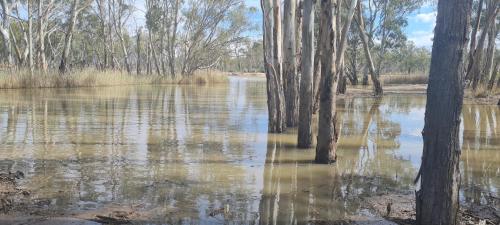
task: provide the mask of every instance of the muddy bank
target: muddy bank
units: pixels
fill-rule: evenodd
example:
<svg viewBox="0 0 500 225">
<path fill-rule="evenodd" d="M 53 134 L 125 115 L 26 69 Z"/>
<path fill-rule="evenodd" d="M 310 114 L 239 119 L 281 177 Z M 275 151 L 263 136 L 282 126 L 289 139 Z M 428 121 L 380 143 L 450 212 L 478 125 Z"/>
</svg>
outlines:
<svg viewBox="0 0 500 225">
<path fill-rule="evenodd" d="M 426 84 L 395 84 L 393 85 L 384 85 L 384 95 L 405 94 L 411 94 L 424 95 L 426 94 L 427 86 Z M 464 100 L 467 102 L 473 104 L 500 105 L 500 94 L 498 93 L 489 96 L 481 97 L 474 97 L 473 93 L 469 90 L 465 90 Z M 371 86 L 365 86 L 359 85 L 357 86 L 347 86 L 346 94 L 342 94 L 338 95 L 338 98 L 363 97 L 373 97 L 372 88 Z M 260 78 L 265 79 L 265 73 L 230 73 L 229 76 Z"/>
<path fill-rule="evenodd" d="M 388 195 L 383 195 L 366 198 L 368 209 L 381 216 L 385 219 L 401 225 L 412 225 L 416 224 L 415 217 L 415 197 L 411 194 L 386 194 Z M 498 198 L 494 198 L 491 205 L 483 205 L 461 204 L 459 214 L 459 224 L 464 225 L 480 224 L 487 225 L 495 225 L 500 224 L 500 202 Z"/>
</svg>

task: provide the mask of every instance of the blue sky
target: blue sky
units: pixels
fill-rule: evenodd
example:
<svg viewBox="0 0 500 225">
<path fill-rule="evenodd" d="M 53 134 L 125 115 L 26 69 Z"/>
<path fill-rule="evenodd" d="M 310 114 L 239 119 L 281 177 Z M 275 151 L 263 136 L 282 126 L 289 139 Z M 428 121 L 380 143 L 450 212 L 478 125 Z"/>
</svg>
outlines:
<svg viewBox="0 0 500 225">
<path fill-rule="evenodd" d="M 408 26 L 404 30 L 409 40 L 414 42 L 416 46 L 421 47 L 426 47 L 430 49 L 432 45 L 433 31 L 435 24 L 436 12 L 435 5 L 430 4 L 426 4 L 408 16 Z M 135 5 L 137 9 L 131 22 L 131 26 L 141 26 L 144 22 L 144 4 L 143 0 L 137 0 Z M 245 4 L 250 7 L 254 7 L 258 9 L 256 14 L 249 15 L 252 22 L 256 24 L 260 27 L 262 18 L 261 17 L 260 4 L 260 0 L 244 0 Z M 260 37 L 260 32 L 253 34 L 248 34 L 254 38 Z"/>
<path fill-rule="evenodd" d="M 411 14 L 408 18 L 408 25 L 405 29 L 405 32 L 409 40 L 413 41 L 416 46 L 423 47 L 431 48 L 432 45 L 433 31 L 435 25 L 436 11 L 435 7 L 431 4 L 426 4 Z M 255 7 L 260 10 L 260 0 L 245 0 L 245 4 L 248 6 Z M 260 17 L 260 13 L 254 16 L 256 18 L 252 18 L 252 22 L 253 21 L 260 23 L 261 19 Z"/>
</svg>

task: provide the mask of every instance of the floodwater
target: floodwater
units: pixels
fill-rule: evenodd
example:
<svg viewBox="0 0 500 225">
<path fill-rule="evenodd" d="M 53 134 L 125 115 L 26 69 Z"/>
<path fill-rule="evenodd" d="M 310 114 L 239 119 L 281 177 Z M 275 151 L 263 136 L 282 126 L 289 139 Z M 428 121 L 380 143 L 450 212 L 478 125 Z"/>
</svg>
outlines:
<svg viewBox="0 0 500 225">
<path fill-rule="evenodd" d="M 311 163 L 314 158 L 314 149 L 305 150 L 295 149 L 296 129 L 277 135 L 267 133 L 267 115 L 264 79 L 230 78 L 230 84 L 212 87 L 188 86 L 137 86 L 84 89 L 0 90 L 0 171 L 22 171 L 27 175 L 19 184 L 32 191 L 32 197 L 46 201 L 45 207 L 53 211 L 64 212 L 98 210 L 112 204 L 129 205 L 148 213 L 144 221 L 163 223 L 221 223 L 225 221 L 240 224 L 301 223 L 311 221 L 333 221 L 355 215 L 370 215 L 362 198 L 391 193 L 414 193 L 413 181 L 420 165 L 425 99 L 425 95 L 391 95 L 379 100 L 357 97 L 338 100 L 341 124 L 341 135 L 337 163 L 332 165 L 316 165 Z M 463 112 L 461 139 L 463 146 L 461 165 L 462 185 L 460 198 L 462 202 L 486 204 L 498 195 L 500 184 L 500 107 L 465 104 Z"/>
</svg>

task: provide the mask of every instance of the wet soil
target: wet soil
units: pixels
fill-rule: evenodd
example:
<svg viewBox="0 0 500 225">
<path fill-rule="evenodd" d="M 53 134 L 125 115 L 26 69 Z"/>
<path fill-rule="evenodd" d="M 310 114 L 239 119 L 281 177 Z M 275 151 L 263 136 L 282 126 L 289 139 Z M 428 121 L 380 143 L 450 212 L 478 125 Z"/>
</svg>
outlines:
<svg viewBox="0 0 500 225">
<path fill-rule="evenodd" d="M 415 216 L 415 197 L 411 194 L 386 194 L 388 195 L 383 195 L 366 198 L 366 201 L 369 209 L 373 211 L 387 220 L 394 222 L 401 225 L 416 225 Z M 492 205 L 461 205 L 459 213 L 459 224 L 464 225 L 480 224 L 485 225 L 496 225 L 500 223 L 500 202 L 497 198 Z"/>
</svg>

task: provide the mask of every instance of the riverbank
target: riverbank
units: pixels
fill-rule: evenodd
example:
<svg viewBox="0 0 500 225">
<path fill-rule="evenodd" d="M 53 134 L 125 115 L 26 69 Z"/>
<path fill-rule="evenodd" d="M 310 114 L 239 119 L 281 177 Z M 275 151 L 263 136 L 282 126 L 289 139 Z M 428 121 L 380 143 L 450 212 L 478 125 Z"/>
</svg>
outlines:
<svg viewBox="0 0 500 225">
<path fill-rule="evenodd" d="M 11 73 L 4 71 L 0 72 L 0 89 L 19 89 L 42 88 L 66 88 L 89 87 L 115 86 L 134 85 L 147 85 L 170 84 L 193 84 L 202 85 L 209 84 L 226 83 L 228 79 L 226 73 L 215 71 L 200 71 L 188 77 L 179 77 L 173 78 L 168 76 L 148 75 L 142 75 L 128 74 L 124 72 L 110 70 L 106 71 L 100 71 L 87 69 L 73 72 L 68 74 L 62 75 L 56 72 L 42 73 L 37 73 L 30 75 L 28 71 L 18 71 Z"/>
<path fill-rule="evenodd" d="M 384 95 L 408 94 L 425 95 L 427 90 L 427 80 L 421 76 L 415 76 L 415 78 L 400 78 L 405 76 L 397 76 L 389 75 L 382 78 L 383 81 L 390 81 L 389 84 L 384 84 L 383 88 L 384 90 Z M 499 103 L 500 97 L 500 87 L 489 92 L 484 88 L 480 88 L 475 94 L 469 89 L 465 90 L 464 100 L 470 103 L 477 104 L 495 105 Z M 368 97 L 373 97 L 373 91 L 371 86 L 365 86 L 359 85 L 355 86 L 349 85 L 348 84 L 346 94 L 339 94 L 337 98 Z M 243 77 L 260 78 L 265 79 L 265 74 L 261 73 L 243 73 L 239 74 L 230 74 L 233 76 Z M 401 84 L 405 79 L 410 83 L 407 84 Z"/>
</svg>

